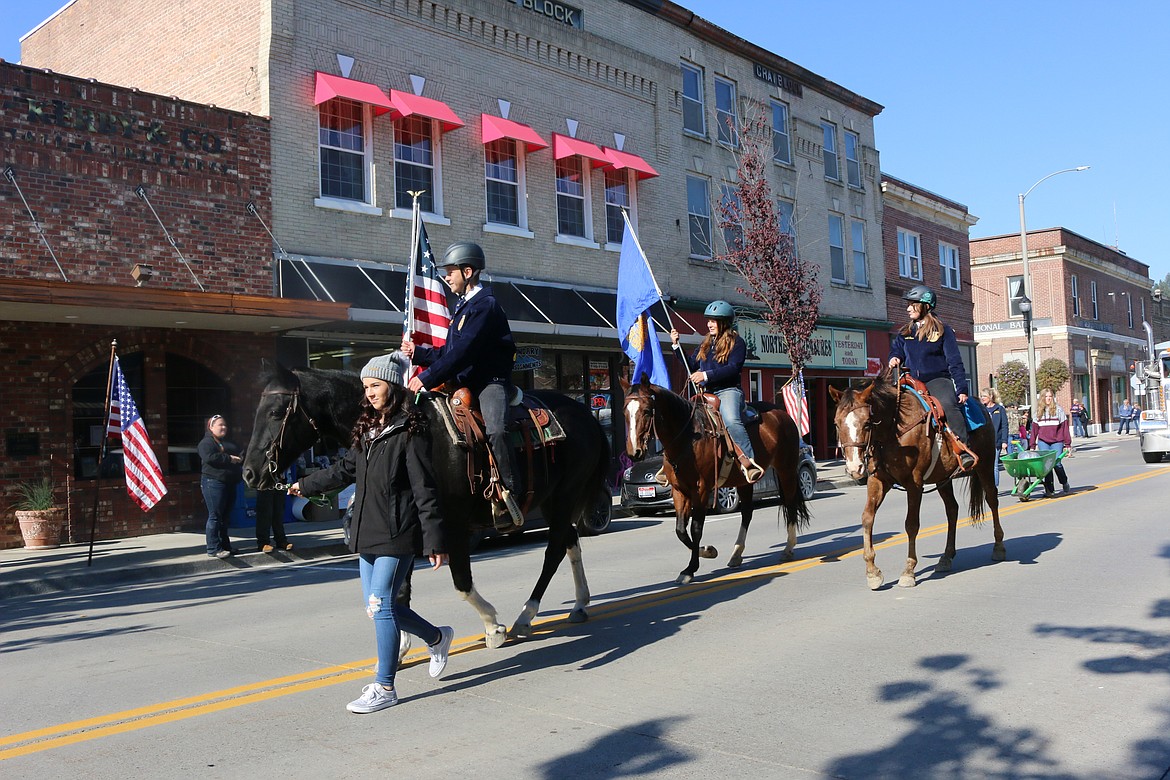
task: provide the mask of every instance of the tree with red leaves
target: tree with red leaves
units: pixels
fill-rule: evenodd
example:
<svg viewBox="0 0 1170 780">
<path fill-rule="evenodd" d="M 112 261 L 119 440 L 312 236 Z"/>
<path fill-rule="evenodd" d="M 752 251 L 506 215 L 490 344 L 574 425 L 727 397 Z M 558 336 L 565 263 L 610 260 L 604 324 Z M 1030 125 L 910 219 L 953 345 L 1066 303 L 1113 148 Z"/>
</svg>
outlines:
<svg viewBox="0 0 1170 780">
<path fill-rule="evenodd" d="M 781 231 L 777 207 L 768 178 L 771 162 L 770 130 L 762 114 L 752 121 L 742 120 L 738 135 L 742 143 L 737 166 L 738 185 L 721 200 L 719 226 L 724 232 L 727 254 L 715 255 L 713 262 L 725 262 L 739 273 L 745 284 L 737 290 L 762 306 L 766 324 L 785 339 L 794 377 L 808 361 L 811 351 L 811 335 L 817 323 L 822 293 L 817 266 L 799 257 L 793 233 Z"/>
</svg>

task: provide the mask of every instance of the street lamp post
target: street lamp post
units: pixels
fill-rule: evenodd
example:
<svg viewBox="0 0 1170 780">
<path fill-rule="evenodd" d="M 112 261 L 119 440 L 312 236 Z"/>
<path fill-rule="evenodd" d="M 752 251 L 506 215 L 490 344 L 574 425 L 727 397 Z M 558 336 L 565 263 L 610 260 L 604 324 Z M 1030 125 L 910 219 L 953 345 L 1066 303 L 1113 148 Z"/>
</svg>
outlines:
<svg viewBox="0 0 1170 780">
<path fill-rule="evenodd" d="M 1028 354 L 1028 362 L 1030 389 L 1029 404 L 1033 404 L 1036 391 L 1035 366 L 1035 358 L 1032 321 L 1033 317 L 1032 300 L 1025 294 L 1018 302 L 1018 307 L 1023 318 Z M 1033 407 L 1033 414 L 1035 414 L 1035 407 Z"/>
<path fill-rule="evenodd" d="M 1048 179 L 1060 174 L 1087 170 L 1091 166 L 1078 166 L 1078 167 L 1059 170 L 1045 176 L 1036 182 L 1026 191 L 1018 196 L 1020 223 L 1020 229 L 1022 268 L 1024 287 L 1024 299 L 1029 301 L 1029 311 L 1031 311 L 1031 302 L 1033 294 L 1029 266 L 1025 212 L 1025 199 L 1037 186 Z M 1030 325 L 1031 316 L 1028 316 L 1028 338 L 1027 345 L 1028 351 L 1029 403 L 1035 406 L 1037 393 L 1036 366 L 1035 348 Z"/>
</svg>

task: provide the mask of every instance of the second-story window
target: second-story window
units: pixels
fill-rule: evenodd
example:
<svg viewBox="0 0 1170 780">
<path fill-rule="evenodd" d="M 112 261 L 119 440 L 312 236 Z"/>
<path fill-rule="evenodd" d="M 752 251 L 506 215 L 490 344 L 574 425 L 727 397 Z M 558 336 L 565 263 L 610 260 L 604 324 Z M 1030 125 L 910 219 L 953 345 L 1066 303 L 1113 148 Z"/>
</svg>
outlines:
<svg viewBox="0 0 1170 780">
<path fill-rule="evenodd" d="M 520 162 L 522 158 L 518 155 L 516 140 L 501 138 L 484 145 L 485 166 L 487 222 L 518 227 L 521 227 L 520 198 Z"/>
<path fill-rule="evenodd" d="M 583 159 L 576 154 L 556 160 L 556 180 L 558 231 L 559 235 L 587 238 L 586 212 L 587 180 L 583 173 Z"/>
<path fill-rule="evenodd" d="M 788 164 L 792 163 L 790 136 L 789 131 L 788 106 L 783 103 L 772 101 L 772 124 L 773 158 L 775 162 Z"/>
<path fill-rule="evenodd" d="M 846 130 L 845 135 L 845 152 L 847 167 L 847 182 L 851 187 L 861 188 L 861 172 L 859 156 L 860 152 L 860 140 L 857 134 Z"/>
<path fill-rule="evenodd" d="M 783 200 L 777 200 L 778 227 L 781 233 L 790 236 L 794 243 L 793 249 L 795 249 L 796 228 L 795 227 L 795 203 Z"/>
<path fill-rule="evenodd" d="M 899 275 L 906 278 L 921 281 L 922 277 L 920 242 L 918 234 L 900 229 L 898 229 L 897 236 L 899 267 Z"/>
<path fill-rule="evenodd" d="M 682 62 L 680 66 L 682 81 L 682 97 L 683 127 L 686 131 L 700 135 L 705 135 L 704 99 L 703 94 L 703 71 L 698 67 Z"/>
<path fill-rule="evenodd" d="M 828 218 L 831 278 L 833 282 L 847 283 L 845 263 L 844 234 L 844 221 L 842 217 L 831 213 Z"/>
<path fill-rule="evenodd" d="M 324 198 L 333 198 L 367 203 L 369 162 L 368 154 L 366 110 L 362 103 L 340 98 L 333 98 L 322 103 L 319 107 L 319 135 L 320 195 Z"/>
<path fill-rule="evenodd" d="M 869 286 L 866 256 L 865 237 L 865 224 L 861 221 L 851 220 L 850 223 L 853 263 L 854 285 L 865 287 Z"/>
<path fill-rule="evenodd" d="M 742 224 L 736 221 L 723 228 L 723 237 L 727 253 L 734 252 L 742 246 L 743 234 Z M 740 199 L 736 186 L 724 183 L 721 187 L 721 203 L 724 207 L 738 210 L 740 203 Z"/>
<path fill-rule="evenodd" d="M 1128 328 L 1132 330 L 1134 327 L 1134 320 L 1132 302 L 1132 295 L 1126 295 L 1127 311 L 1127 320 Z"/>
<path fill-rule="evenodd" d="M 1023 316 L 1020 307 L 1020 302 L 1024 296 L 1024 280 L 1022 275 L 1010 276 L 1007 279 L 1009 314 L 1010 317 Z"/>
<path fill-rule="evenodd" d="M 735 106 L 736 94 L 736 86 L 732 82 L 716 77 L 715 84 L 717 131 L 717 138 L 720 143 L 734 147 L 738 147 L 738 136 L 737 119 Z"/>
<path fill-rule="evenodd" d="M 1098 300 L 1097 291 L 1097 284 L 1095 280 L 1090 280 L 1090 287 L 1091 318 L 1094 320 L 1099 320 Z"/>
<path fill-rule="evenodd" d="M 957 246 L 939 242 L 939 258 L 942 281 L 942 287 L 957 290 L 961 289 L 959 250 Z"/>
<path fill-rule="evenodd" d="M 632 189 L 630 180 L 631 174 L 628 170 L 608 168 L 604 170 L 605 199 L 607 234 L 607 242 L 611 244 L 621 244 L 623 239 L 625 224 L 622 214 L 623 209 L 630 211 L 632 203 L 631 198 Z M 633 223 L 634 216 L 631 211 L 630 218 Z"/>
<path fill-rule="evenodd" d="M 823 153 L 825 177 L 829 179 L 839 181 L 839 162 L 837 150 L 836 127 L 833 123 L 822 122 L 823 138 Z"/>
<path fill-rule="evenodd" d="M 689 228 L 690 253 L 692 257 L 708 258 L 712 256 L 712 244 L 709 187 L 707 179 L 688 175 L 686 179 L 687 187 L 687 201 Z"/>
<path fill-rule="evenodd" d="M 394 155 L 395 163 L 395 206 L 401 209 L 411 209 L 413 205 L 412 191 L 423 193 L 418 199 L 421 212 L 438 213 L 436 189 L 436 153 L 433 120 L 413 114 L 396 122 Z"/>
<path fill-rule="evenodd" d="M 1080 316 L 1081 312 L 1080 298 L 1079 293 L 1078 279 L 1076 275 L 1072 275 L 1070 280 L 1071 290 L 1072 312 L 1074 316 Z"/>
</svg>

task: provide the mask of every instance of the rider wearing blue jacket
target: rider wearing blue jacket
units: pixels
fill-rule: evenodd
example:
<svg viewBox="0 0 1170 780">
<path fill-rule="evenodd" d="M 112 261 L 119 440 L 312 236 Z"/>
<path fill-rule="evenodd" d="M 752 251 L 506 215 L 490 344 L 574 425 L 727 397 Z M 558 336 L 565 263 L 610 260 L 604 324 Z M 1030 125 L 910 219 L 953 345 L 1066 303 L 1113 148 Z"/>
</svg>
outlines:
<svg viewBox="0 0 1170 780">
<path fill-rule="evenodd" d="M 930 394 L 939 400 L 945 412 L 948 427 L 964 447 L 959 456 L 961 467 L 968 471 L 976 461 L 965 449 L 969 434 L 966 418 L 959 405 L 966 403 L 968 396 L 968 381 L 954 331 L 950 326 L 943 324 L 933 312 L 937 304 L 937 297 L 931 289 L 921 284 L 911 288 L 902 298 L 908 301 L 907 310 L 910 321 L 897 332 L 890 346 L 889 363 L 890 368 L 903 367 L 915 378 L 926 384 Z"/>
<path fill-rule="evenodd" d="M 486 266 L 482 248 L 473 242 L 461 241 L 450 245 L 439 267 L 444 268 L 446 284 L 460 299 L 453 312 L 444 346 L 415 345 L 404 337 L 401 350 L 417 365 L 428 367 L 409 380 L 408 387 L 412 392 L 436 388 L 449 382 L 458 387 L 466 387 L 477 397 L 490 450 L 494 457 L 502 486 L 501 494 L 506 512 L 496 512 L 496 527 L 502 531 L 514 530 L 524 524 L 523 514 L 513 495 L 517 489 L 515 458 L 506 429 L 508 397 L 516 351 L 507 316 L 489 289 L 480 283 L 480 274 Z M 510 514 L 511 524 L 504 522 Z"/>
<path fill-rule="evenodd" d="M 715 394 L 720 400 L 719 409 L 731 439 L 739 450 L 737 456 L 746 479 L 753 484 L 763 476 L 764 471 L 754 459 L 754 451 L 749 437 L 742 421 L 745 404 L 742 388 L 742 372 L 746 354 L 746 344 L 734 328 L 734 310 L 729 302 L 717 300 L 708 305 L 704 313 L 707 318 L 708 335 L 690 357 L 689 369 L 691 373 L 688 379 L 705 392 Z M 670 333 L 674 350 L 678 359 L 683 360 L 683 351 L 679 343 L 679 332 L 673 328 Z"/>
</svg>

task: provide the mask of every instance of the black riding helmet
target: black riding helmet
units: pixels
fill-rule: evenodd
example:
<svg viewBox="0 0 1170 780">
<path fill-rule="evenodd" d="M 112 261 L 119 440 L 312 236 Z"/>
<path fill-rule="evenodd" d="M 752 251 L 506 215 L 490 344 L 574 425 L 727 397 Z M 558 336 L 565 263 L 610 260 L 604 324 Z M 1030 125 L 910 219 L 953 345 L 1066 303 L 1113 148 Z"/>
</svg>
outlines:
<svg viewBox="0 0 1170 780">
<path fill-rule="evenodd" d="M 903 299 L 910 302 L 920 303 L 926 306 L 929 310 L 933 310 L 937 304 L 937 296 L 930 288 L 924 285 L 916 285 L 909 290 L 903 295 Z"/>
<path fill-rule="evenodd" d="M 437 266 L 443 268 L 453 266 L 468 266 L 478 270 L 484 270 L 486 262 L 484 252 L 478 244 L 468 241 L 459 241 L 452 244 L 447 248 L 444 258 Z"/>
</svg>

